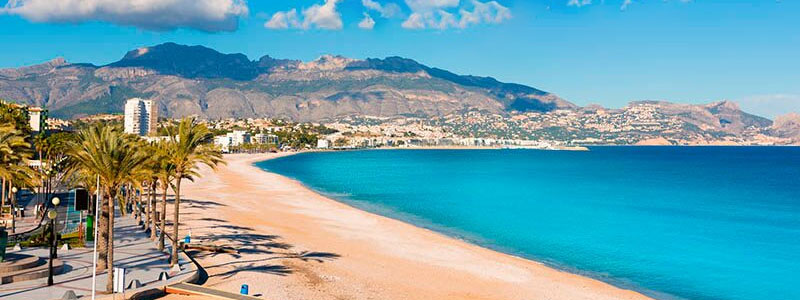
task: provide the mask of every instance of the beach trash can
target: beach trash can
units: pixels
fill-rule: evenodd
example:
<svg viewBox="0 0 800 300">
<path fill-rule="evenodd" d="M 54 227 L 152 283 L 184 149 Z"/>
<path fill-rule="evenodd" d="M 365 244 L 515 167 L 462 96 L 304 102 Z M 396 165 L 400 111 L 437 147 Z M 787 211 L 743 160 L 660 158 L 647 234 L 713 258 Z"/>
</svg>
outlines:
<svg viewBox="0 0 800 300">
<path fill-rule="evenodd" d="M 241 294 L 244 295 L 248 295 L 249 293 L 249 286 L 246 284 L 242 284 L 240 291 Z"/>
<path fill-rule="evenodd" d="M 85 236 L 87 242 L 92 241 L 94 241 L 94 216 L 90 215 L 89 214 L 86 218 L 86 232 Z"/>
<path fill-rule="evenodd" d="M 5 260 L 6 248 L 8 240 L 8 232 L 4 229 L 6 228 L 0 228 L 0 262 L 2 262 Z"/>
</svg>

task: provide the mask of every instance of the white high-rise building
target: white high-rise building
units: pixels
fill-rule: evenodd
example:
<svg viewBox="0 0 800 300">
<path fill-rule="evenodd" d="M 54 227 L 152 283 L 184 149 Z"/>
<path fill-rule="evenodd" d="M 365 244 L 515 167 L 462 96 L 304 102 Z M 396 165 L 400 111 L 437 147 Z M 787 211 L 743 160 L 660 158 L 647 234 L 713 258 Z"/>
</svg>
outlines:
<svg viewBox="0 0 800 300">
<path fill-rule="evenodd" d="M 36 133 L 42 131 L 43 124 L 44 124 L 42 116 L 42 114 L 44 110 L 38 107 L 31 107 L 28 109 L 29 123 L 32 131 Z"/>
<path fill-rule="evenodd" d="M 158 116 L 156 103 L 151 100 L 146 100 L 138 98 L 132 98 L 127 101 L 125 105 L 124 130 L 126 133 L 135 134 L 141 136 L 146 136 L 156 131 L 157 121 Z"/>
</svg>

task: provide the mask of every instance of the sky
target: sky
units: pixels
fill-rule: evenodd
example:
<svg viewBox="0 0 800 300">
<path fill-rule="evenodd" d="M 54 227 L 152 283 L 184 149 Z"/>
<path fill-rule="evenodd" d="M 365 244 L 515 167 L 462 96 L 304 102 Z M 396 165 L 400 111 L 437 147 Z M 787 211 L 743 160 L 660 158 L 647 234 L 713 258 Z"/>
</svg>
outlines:
<svg viewBox="0 0 800 300">
<path fill-rule="evenodd" d="M 17 67 L 45 62 L 56 57 L 99 65 L 119 60 L 128 50 L 168 42 L 207 46 L 226 53 L 244 53 L 254 60 L 266 54 L 278 58 L 312 60 L 324 54 L 337 54 L 355 58 L 401 56 L 457 73 L 494 77 L 502 81 L 525 84 L 554 93 L 579 105 L 600 104 L 609 107 L 621 107 L 634 100 L 661 100 L 690 103 L 703 103 L 721 100 L 735 100 L 747 111 L 769 117 L 800 110 L 800 1 L 792 0 L 369 0 L 0 0 L 0 68 Z"/>
</svg>

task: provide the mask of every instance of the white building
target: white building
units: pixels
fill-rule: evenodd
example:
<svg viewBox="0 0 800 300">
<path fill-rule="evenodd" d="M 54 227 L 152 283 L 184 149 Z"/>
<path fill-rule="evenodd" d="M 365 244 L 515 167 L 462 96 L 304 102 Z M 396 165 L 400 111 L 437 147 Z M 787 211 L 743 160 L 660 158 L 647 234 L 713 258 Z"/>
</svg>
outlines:
<svg viewBox="0 0 800 300">
<path fill-rule="evenodd" d="M 251 141 L 251 136 L 249 132 L 241 130 L 236 130 L 232 132 L 227 134 L 231 141 L 231 146 L 239 146 L 243 144 L 249 144 Z"/>
<path fill-rule="evenodd" d="M 132 98 L 127 101 L 125 105 L 124 130 L 126 133 L 135 134 L 141 136 L 146 136 L 156 131 L 157 121 L 158 116 L 156 103 L 151 100 L 146 100 L 138 98 Z"/>
<path fill-rule="evenodd" d="M 260 144 L 273 144 L 278 145 L 279 143 L 279 139 L 277 135 L 269 134 L 262 134 L 260 133 L 253 136 L 253 143 Z"/>
<path fill-rule="evenodd" d="M 42 115 L 43 109 L 42 109 L 38 107 L 30 107 L 28 110 L 29 124 L 33 132 L 38 132 L 42 131 L 43 120 Z"/>
<path fill-rule="evenodd" d="M 229 135 L 226 135 L 222 136 L 216 136 L 214 140 L 214 144 L 220 147 L 221 152 L 230 152 L 230 147 L 232 143 L 232 139 Z"/>
<path fill-rule="evenodd" d="M 330 141 L 326 139 L 318 139 L 317 144 L 317 148 L 322 149 L 326 149 L 330 148 Z"/>
</svg>

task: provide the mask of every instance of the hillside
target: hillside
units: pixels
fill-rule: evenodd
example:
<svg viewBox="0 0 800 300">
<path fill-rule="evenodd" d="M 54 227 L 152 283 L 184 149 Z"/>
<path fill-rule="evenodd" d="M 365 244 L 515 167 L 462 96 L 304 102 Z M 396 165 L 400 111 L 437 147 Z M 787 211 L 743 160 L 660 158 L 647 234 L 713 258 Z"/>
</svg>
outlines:
<svg viewBox="0 0 800 300">
<path fill-rule="evenodd" d="M 800 143 L 800 114 L 796 113 L 792 113 L 777 117 L 774 122 L 770 129 L 770 133 L 775 136 L 785 138 L 792 139 L 796 143 Z"/>
<path fill-rule="evenodd" d="M 0 70 L 0 98 L 47 107 L 55 117 L 69 118 L 98 113 L 121 112 L 124 100 L 130 97 L 146 97 L 158 101 L 162 115 L 169 117 L 195 115 L 205 118 L 252 117 L 273 117 L 304 121 L 321 121 L 356 115 L 391 116 L 440 116 L 466 109 L 476 109 L 502 114 L 512 111 L 549 111 L 576 106 L 550 93 L 527 86 L 500 82 L 490 77 L 464 76 L 420 64 L 413 60 L 396 57 L 360 60 L 334 56 L 324 56 L 311 62 L 265 57 L 253 61 L 242 54 L 224 54 L 202 46 L 189 46 L 167 43 L 128 51 L 119 61 L 103 66 L 69 63 L 60 58 L 35 66 Z"/>
</svg>

